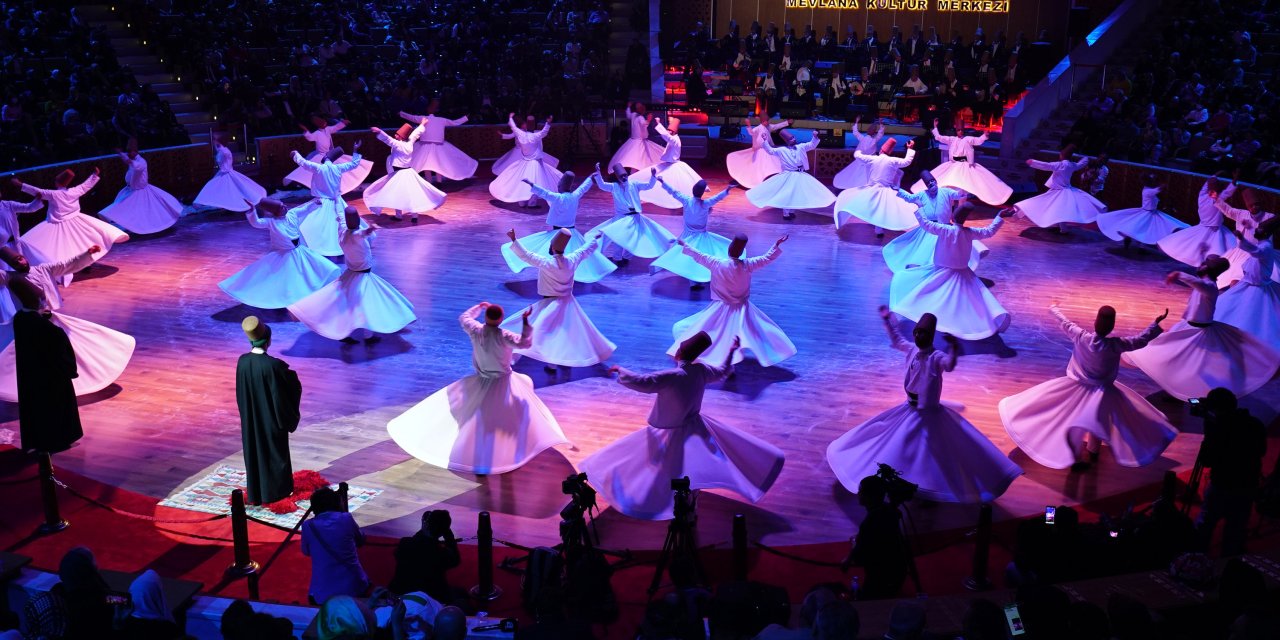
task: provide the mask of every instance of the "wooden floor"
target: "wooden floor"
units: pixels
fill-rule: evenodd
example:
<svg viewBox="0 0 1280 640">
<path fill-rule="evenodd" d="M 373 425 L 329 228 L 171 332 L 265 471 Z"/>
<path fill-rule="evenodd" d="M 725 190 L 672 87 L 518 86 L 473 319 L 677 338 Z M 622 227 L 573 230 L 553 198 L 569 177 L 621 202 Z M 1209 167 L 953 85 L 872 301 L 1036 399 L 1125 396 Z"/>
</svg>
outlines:
<svg viewBox="0 0 1280 640">
<path fill-rule="evenodd" d="M 117 386 L 82 400 L 87 435 L 72 451 L 57 456 L 59 465 L 107 483 L 162 498 L 223 463 L 242 465 L 234 389 L 235 359 L 248 348 L 238 322 L 252 312 L 273 321 L 274 351 L 298 370 L 304 386 L 303 421 L 291 444 L 296 469 L 316 469 L 330 479 L 384 490 L 355 516 L 372 534 L 399 535 L 415 531 L 423 508 L 452 509 L 459 536 L 471 535 L 476 511 L 492 512 L 497 537 L 535 545 L 557 540 L 558 511 L 566 501 L 558 484 L 585 456 L 643 425 L 652 398 L 623 388 L 605 376 L 603 366 L 552 377 L 526 358 L 516 368 L 530 376 L 576 446 L 547 452 L 515 473 L 483 478 L 433 468 L 404 454 L 386 435 L 386 422 L 433 391 L 471 372 L 469 345 L 455 320 L 462 310 L 484 299 L 515 310 L 537 299 L 533 270 L 512 275 L 497 251 L 509 227 L 523 235 L 543 228 L 544 208 L 533 211 L 491 202 L 485 182 L 477 180 L 451 189 L 448 202 L 417 225 L 389 222 L 375 244 L 377 271 L 411 298 L 421 319 L 405 331 L 372 347 L 343 345 L 312 334 L 282 311 L 258 312 L 236 304 L 215 285 L 268 250 L 266 233 L 250 228 L 239 215 L 213 212 L 189 215 L 169 234 L 120 244 L 87 276 L 68 288 L 65 312 L 127 332 L 138 339 L 137 353 Z M 746 513 L 752 538 L 776 545 L 846 540 L 862 515 L 855 499 L 836 482 L 823 457 L 827 444 L 854 425 L 903 400 L 901 354 L 889 348 L 875 309 L 886 302 L 890 276 L 868 227 L 853 224 L 837 235 L 829 215 L 805 214 L 788 223 L 776 210 L 758 211 L 737 191 L 716 210 L 711 229 L 729 235 L 740 230 L 751 237 L 748 253 L 760 253 L 781 234 L 791 234 L 780 261 L 756 274 L 753 301 L 783 327 L 799 348 L 799 355 L 771 369 L 746 362 L 736 378 L 708 391 L 704 411 L 784 448 L 787 464 L 773 489 L 754 506 L 729 496 L 705 495 L 699 506 L 701 542 L 728 541 L 731 513 Z M 1162 275 L 1179 265 L 1164 257 L 1138 251 L 1126 254 L 1095 231 L 1077 229 L 1064 239 L 1012 220 L 993 240 L 978 273 L 994 282 L 992 291 L 1014 316 L 1011 328 L 1000 337 L 968 344 L 957 370 L 945 378 L 944 399 L 964 402 L 966 416 L 1027 471 L 995 505 L 997 519 L 1029 515 L 1049 504 L 1080 503 L 1157 484 L 1163 471 L 1189 467 L 1200 441 L 1196 422 L 1140 372 L 1126 368 L 1119 379 L 1151 398 L 1184 431 L 1158 462 L 1141 469 L 1118 468 L 1105 453 L 1100 468 L 1082 475 L 1044 469 L 1013 448 L 994 409 L 1001 398 L 1063 373 L 1070 350 L 1046 309 L 1056 299 L 1076 318 L 1087 323 L 1101 303 L 1117 307 L 1119 332 L 1138 331 L 1167 306 L 1175 318 L 1185 305 L 1186 289 L 1162 286 Z M 709 295 L 668 274 L 650 275 L 645 260 L 579 290 L 579 300 L 602 331 L 619 345 L 614 362 L 640 370 L 664 367 L 673 323 L 705 306 Z M 606 547 L 660 547 L 664 524 L 636 522 L 607 509 L 598 520 Z M 970 526 L 977 506 L 939 505 L 914 511 L 921 531 Z M 587 228 L 608 217 L 608 195 L 593 190 L 585 199 L 579 227 Z M 1271 422 L 1280 392 L 1275 380 L 1247 400 Z M 652 216 L 674 232 L 681 228 L 677 213 L 653 209 Z M 16 405 L 0 406 L 3 427 L 16 430 Z M 708 168 L 715 189 L 726 177 Z"/>
</svg>

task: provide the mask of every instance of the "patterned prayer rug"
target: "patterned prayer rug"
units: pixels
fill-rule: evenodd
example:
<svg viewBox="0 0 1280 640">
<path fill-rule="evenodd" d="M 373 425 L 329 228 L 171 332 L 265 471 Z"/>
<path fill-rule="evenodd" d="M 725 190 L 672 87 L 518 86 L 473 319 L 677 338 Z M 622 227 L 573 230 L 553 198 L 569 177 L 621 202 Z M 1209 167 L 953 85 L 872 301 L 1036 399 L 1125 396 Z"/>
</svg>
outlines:
<svg viewBox="0 0 1280 640">
<path fill-rule="evenodd" d="M 200 480 L 157 503 L 162 506 L 213 514 L 229 514 L 231 493 L 236 489 L 243 489 L 245 485 L 245 471 L 229 466 L 222 466 Z M 286 513 L 275 513 L 267 505 L 259 506 L 246 505 L 246 512 L 251 519 L 290 530 L 299 523 L 309 506 L 309 499 L 297 500 L 294 509 Z M 349 486 L 348 495 L 349 511 L 355 511 L 381 493 L 381 490 Z M 294 475 L 306 473 L 301 471 Z"/>
</svg>

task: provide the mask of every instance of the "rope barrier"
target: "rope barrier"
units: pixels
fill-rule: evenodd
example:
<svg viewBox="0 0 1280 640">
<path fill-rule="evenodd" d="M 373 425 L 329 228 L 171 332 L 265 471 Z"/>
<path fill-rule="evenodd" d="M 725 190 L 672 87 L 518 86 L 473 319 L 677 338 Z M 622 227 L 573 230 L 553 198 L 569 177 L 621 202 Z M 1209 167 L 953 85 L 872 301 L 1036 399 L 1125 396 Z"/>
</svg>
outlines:
<svg viewBox="0 0 1280 640">
<path fill-rule="evenodd" d="M 74 496 L 93 505 L 123 516 L 135 519 L 163 524 L 201 524 L 225 518 L 230 514 L 218 514 L 200 519 L 188 520 L 164 519 L 130 512 L 109 505 L 78 491 L 55 477 L 51 476 L 51 480 L 59 487 L 66 490 Z"/>
</svg>

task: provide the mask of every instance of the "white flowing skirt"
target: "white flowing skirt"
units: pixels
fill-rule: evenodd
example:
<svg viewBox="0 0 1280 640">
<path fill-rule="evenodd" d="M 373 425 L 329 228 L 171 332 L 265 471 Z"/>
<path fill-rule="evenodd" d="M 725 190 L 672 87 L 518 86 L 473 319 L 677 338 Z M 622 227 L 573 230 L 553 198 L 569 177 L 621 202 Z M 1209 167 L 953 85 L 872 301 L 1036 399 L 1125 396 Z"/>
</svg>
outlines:
<svg viewBox="0 0 1280 640">
<path fill-rule="evenodd" d="M 478 166 L 478 161 L 467 155 L 449 142 L 435 143 L 418 142 L 415 146 L 410 164 L 415 172 L 431 171 L 451 180 L 461 180 L 473 177 Z"/>
<path fill-rule="evenodd" d="M 371 172 L 373 165 L 372 161 L 362 159 L 356 168 L 341 175 L 340 182 L 340 194 L 347 194 L 364 182 Z M 283 184 L 294 182 L 308 188 L 312 188 L 312 179 L 315 173 L 306 167 L 299 166 L 283 178 Z M 322 163 L 324 159 L 315 151 L 306 157 L 313 162 Z M 343 155 L 336 160 L 334 164 L 342 164 L 353 160 L 351 155 Z"/>
<path fill-rule="evenodd" d="M 1121 241 L 1128 238 L 1143 244 L 1154 245 L 1166 236 L 1189 227 L 1189 225 L 1163 212 L 1146 210 L 1141 208 L 1131 208 L 1104 213 L 1098 216 L 1096 222 L 1100 231 L 1109 238 L 1116 241 Z"/>
<path fill-rule="evenodd" d="M 345 227 L 345 201 L 340 199 L 313 198 L 313 199 L 291 210 L 300 221 L 298 227 L 303 240 L 312 250 L 324 256 L 343 256 L 340 241 L 341 229 Z"/>
<path fill-rule="evenodd" d="M 77 397 L 105 389 L 118 379 L 130 361 L 136 345 L 135 339 L 128 335 L 85 320 L 54 312 L 51 321 L 66 332 L 74 352 L 78 376 L 72 380 Z M 12 324 L 0 325 L 0 341 L 4 347 L 0 352 L 0 401 L 17 402 L 17 376 Z"/>
<path fill-rule="evenodd" d="M 338 278 L 342 270 L 332 262 L 304 245 L 288 251 L 271 251 L 233 275 L 220 282 L 218 286 L 227 294 L 245 305 L 261 309 L 275 309 L 284 308 L 308 296 Z"/>
<path fill-rule="evenodd" d="M 727 154 L 725 160 L 728 172 L 733 180 L 745 188 L 749 189 L 758 186 L 771 176 L 781 172 L 781 164 L 779 159 L 761 149 L 745 149 Z"/>
<path fill-rule="evenodd" d="M 416 320 L 413 304 L 388 282 L 371 272 L 356 272 L 346 269 L 339 277 L 307 297 L 287 306 L 288 310 L 311 330 L 324 337 L 335 340 L 346 338 L 359 329 L 384 334 L 394 334 Z"/>
<path fill-rule="evenodd" d="M 833 186 L 838 189 L 853 189 L 863 187 L 869 185 L 870 181 L 870 165 L 866 162 L 855 159 L 839 171 L 833 178 Z"/>
<path fill-rule="evenodd" d="M 1122 361 L 1139 368 L 1169 394 L 1181 400 L 1204 396 L 1213 388 L 1225 386 L 1240 398 L 1258 389 L 1271 379 L 1280 365 L 1280 354 L 1265 343 L 1236 327 L 1220 322 L 1213 322 L 1207 327 L 1194 327 L 1184 320 L 1141 349 L 1123 354 Z"/>
<path fill-rule="evenodd" d="M 971 165 L 967 162 L 946 161 L 930 171 L 939 185 L 961 189 L 975 196 L 985 203 L 993 206 L 1005 204 L 1012 194 L 1012 189 L 1005 183 L 983 166 L 976 163 Z M 911 187 L 912 193 L 918 193 L 926 189 L 924 183 L 918 179 Z"/>
<path fill-rule="evenodd" d="M 1009 326 L 1010 316 L 976 275 L 968 269 L 955 269 L 933 266 L 919 266 L 894 273 L 890 286 L 890 307 L 893 312 L 917 322 L 924 313 L 933 313 L 937 318 L 937 330 L 965 340 L 979 340 L 1004 331 Z"/>
<path fill-rule="evenodd" d="M 233 170 L 228 172 L 219 172 L 207 182 L 193 201 L 197 205 L 221 209 L 234 212 L 246 212 L 250 207 L 245 204 L 246 200 L 254 204 L 267 196 L 266 190 L 251 179 Z"/>
<path fill-rule="evenodd" d="M 530 348 L 513 350 L 516 357 L 524 356 L 552 365 L 575 367 L 590 366 L 604 361 L 615 351 L 616 345 L 610 341 L 599 331 L 573 296 L 546 297 L 532 305 L 529 323 L 533 328 L 534 341 Z M 503 329 L 519 334 L 522 329 L 523 309 L 509 315 L 502 325 Z"/>
<path fill-rule="evenodd" d="M 728 426 L 708 417 L 699 415 L 692 418 L 686 426 L 673 429 L 644 428 L 621 438 L 583 460 L 578 467 L 591 478 L 591 483 L 617 511 L 634 518 L 646 520 L 670 520 L 673 516 L 674 501 L 670 483 L 673 478 L 688 476 L 693 489 L 722 489 L 734 492 L 752 502 L 760 500 L 777 478 L 784 464 L 784 454 L 779 448 L 744 431 Z"/>
<path fill-rule="evenodd" d="M 761 310 L 749 301 L 744 305 L 732 306 L 718 300 L 713 300 L 707 308 L 675 323 L 672 330 L 675 340 L 666 353 L 674 356 L 682 342 L 700 331 L 706 331 L 711 338 L 713 344 L 699 357 L 699 361 L 715 366 L 723 366 L 735 337 L 739 338 L 741 349 L 734 353 L 734 364 L 743 360 L 743 350 L 749 350 L 761 366 L 772 366 L 797 354 L 796 347 L 779 326 Z"/>
<path fill-rule="evenodd" d="M 691 196 L 694 184 L 703 179 L 688 164 L 680 161 L 672 163 L 664 163 L 641 169 L 638 173 L 642 177 L 648 175 L 651 169 L 656 170 L 656 176 L 663 178 L 667 185 L 679 192 Z M 650 203 L 667 209 L 682 209 L 683 205 L 659 185 L 654 188 L 645 190 L 639 192 L 639 197 L 642 202 Z"/>
<path fill-rule="evenodd" d="M 1051 189 L 1044 193 L 1022 201 L 1016 205 L 1037 227 L 1050 227 L 1060 223 L 1087 224 L 1095 221 L 1099 215 L 1106 211 L 1106 206 L 1085 191 L 1073 188 Z"/>
<path fill-rule="evenodd" d="M 1219 255 L 1229 261 L 1229 269 L 1219 276 L 1216 282 L 1219 289 L 1225 288 L 1233 283 L 1244 278 L 1243 266 L 1252 256 L 1238 245 Z M 1280 260 L 1276 260 L 1271 273 L 1266 275 L 1270 280 L 1280 282 Z M 1280 257 L 1278 253 L 1276 257 Z"/>
<path fill-rule="evenodd" d="M 640 213 L 627 214 L 603 223 L 595 228 L 601 231 L 610 241 L 634 255 L 643 258 L 658 258 L 670 248 L 676 238 L 665 227 Z"/>
<path fill-rule="evenodd" d="M 616 265 L 605 257 L 600 251 L 596 251 L 591 256 L 579 263 L 574 272 L 575 282 L 590 283 L 596 282 L 617 269 Z M 553 229 L 532 234 L 519 239 L 522 247 L 531 254 L 548 255 L 551 242 L 560 231 Z M 533 266 L 520 259 L 511 248 L 512 242 L 506 242 L 501 247 L 501 252 L 507 265 L 515 274 Z M 585 245 L 586 241 L 582 234 L 575 228 L 571 228 L 569 240 L 565 252 L 572 253 Z"/>
<path fill-rule="evenodd" d="M 1239 243 L 1236 238 L 1226 227 L 1209 227 L 1196 224 L 1158 240 L 1157 245 L 1169 256 L 1179 261 L 1192 266 L 1199 266 L 1207 254 L 1222 256 Z M 1202 245 L 1208 247 L 1202 251 Z"/>
<path fill-rule="evenodd" d="M 876 227 L 892 230 L 905 230 L 918 226 L 915 217 L 916 206 L 898 197 L 896 189 L 877 185 L 870 185 L 858 188 L 848 189 L 841 192 L 835 203 L 834 212 L 835 224 L 838 229 L 855 217 Z"/>
<path fill-rule="evenodd" d="M 163 231 L 173 226 L 181 216 L 183 207 L 179 201 L 170 194 L 161 189 L 150 185 L 142 189 L 136 190 L 126 187 L 121 190 L 112 204 L 100 211 L 99 215 L 132 233 L 139 234 L 151 234 Z"/>
<path fill-rule="evenodd" d="M 1127 467 L 1145 466 L 1157 460 L 1178 433 L 1169 423 L 1166 416 L 1139 394 L 1123 384 L 1096 385 L 1084 383 L 1064 376 L 1043 383 L 1000 401 L 998 407 L 1005 429 L 1020 449 L 1039 464 L 1054 469 L 1068 468 L 1075 462 L 1086 434 L 1090 434 L 1109 445 L 1117 463 Z"/>
<path fill-rule="evenodd" d="M 888 267 L 895 273 L 913 266 L 932 265 L 938 237 L 917 226 L 886 244 L 881 251 Z M 975 239 L 968 266 L 971 270 L 976 269 L 981 258 L 988 250 L 984 244 Z"/>
<path fill-rule="evenodd" d="M 801 209 L 822 209 L 836 202 L 836 196 L 824 185 L 808 173 L 800 171 L 785 171 L 767 179 L 759 185 L 746 191 L 746 195 L 751 204 L 758 208 Z"/>
<path fill-rule="evenodd" d="M 677 244 L 672 246 L 649 266 L 652 273 L 657 270 L 666 270 L 696 282 L 706 283 L 710 282 L 711 276 L 709 269 L 699 264 L 683 252 L 682 248 Z M 703 230 L 694 230 L 686 228 L 680 237 L 684 242 L 704 255 L 720 258 L 727 257 L 730 240 L 720 235 Z"/>
<path fill-rule="evenodd" d="M 492 171 L 495 176 L 499 175 L 511 164 L 515 162 L 522 161 L 524 158 L 518 146 L 515 146 L 493 163 Z M 541 155 L 541 162 L 553 169 L 558 169 L 558 159 L 544 152 Z"/>
<path fill-rule="evenodd" d="M 646 139 L 636 139 L 632 138 L 624 142 L 613 156 L 606 170 L 611 171 L 613 166 L 619 164 L 630 169 L 638 169 L 656 164 L 660 161 L 663 151 L 663 147 Z"/>
<path fill-rule="evenodd" d="M 1260 284 L 1253 284 L 1238 282 L 1218 298 L 1215 314 L 1215 320 L 1241 329 L 1280 352 L 1280 283 L 1268 280 Z"/>
<path fill-rule="evenodd" d="M 105 257 L 115 243 L 123 242 L 129 239 L 128 234 L 109 224 L 86 214 L 81 213 L 65 218 L 60 222 L 44 221 L 37 224 L 21 237 L 22 243 L 36 250 L 38 256 L 49 262 L 60 262 L 72 259 L 82 254 L 93 245 L 97 245 L 102 249 L 91 258 L 95 262 Z M 62 284 L 67 285 L 72 281 L 74 274 L 67 274 L 61 278 Z"/>
<path fill-rule="evenodd" d="M 424 180 L 411 169 L 401 169 L 382 177 L 364 190 L 362 196 L 366 205 L 376 214 L 385 209 L 411 213 L 420 213 L 434 210 L 443 204 L 446 198 L 446 194 Z"/>
<path fill-rule="evenodd" d="M 553 192 L 557 191 L 559 180 L 563 174 L 554 168 L 540 161 L 521 158 L 507 167 L 502 174 L 490 182 L 488 189 L 490 194 L 496 199 L 503 202 L 512 203 L 528 201 L 533 195 L 531 187 L 522 180 L 527 179 L 539 186 Z"/>
<path fill-rule="evenodd" d="M 919 485 L 919 496 L 934 501 L 969 503 L 988 502 L 998 498 L 1023 471 L 995 446 L 975 427 L 946 405 L 919 409 L 904 402 L 851 429 L 827 446 L 826 459 L 839 481 L 851 492 L 856 493 L 861 479 L 876 474 L 879 464 L 886 464 L 899 471 L 904 478 Z"/>
<path fill-rule="evenodd" d="M 517 469 L 548 448 L 569 443 L 555 418 L 539 398 L 529 377 L 518 373 L 490 378 L 477 375 L 467 376 L 436 392 L 387 424 L 388 434 L 405 452 L 427 464 L 456 471 L 479 474 L 499 474 Z"/>
</svg>

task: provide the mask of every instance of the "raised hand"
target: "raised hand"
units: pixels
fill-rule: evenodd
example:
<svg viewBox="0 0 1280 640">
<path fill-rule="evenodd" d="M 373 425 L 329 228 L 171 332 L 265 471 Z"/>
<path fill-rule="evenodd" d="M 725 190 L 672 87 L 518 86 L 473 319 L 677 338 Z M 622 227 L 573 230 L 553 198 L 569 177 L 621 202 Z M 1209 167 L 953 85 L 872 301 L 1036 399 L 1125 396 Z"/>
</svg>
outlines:
<svg viewBox="0 0 1280 640">
<path fill-rule="evenodd" d="M 95 244 L 88 248 L 88 253 L 93 254 L 99 253 L 102 249 L 99 245 Z"/>
<path fill-rule="evenodd" d="M 15 177 L 10 179 L 10 183 L 13 188 L 20 190 L 23 186 L 23 182 Z"/>
<path fill-rule="evenodd" d="M 361 147 L 364 141 L 360 140 L 356 140 L 353 144 L 353 151 L 358 151 Z"/>
<path fill-rule="evenodd" d="M 878 312 L 881 319 L 886 321 L 890 318 L 891 312 L 887 305 L 880 305 L 878 308 Z"/>
<path fill-rule="evenodd" d="M 1164 280 L 1166 284 L 1173 284 L 1178 278 L 1180 272 L 1174 271 L 1170 271 L 1166 276 Z"/>
<path fill-rule="evenodd" d="M 651 168 L 651 177 L 655 177 L 656 175 L 656 168 Z"/>
<path fill-rule="evenodd" d="M 525 324 L 528 324 L 529 318 L 533 310 L 532 305 L 524 311 L 522 315 L 522 319 Z"/>
<path fill-rule="evenodd" d="M 514 116 L 515 114 L 514 112 L 510 112 L 508 118 L 509 116 L 509 120 L 514 120 Z"/>
<path fill-rule="evenodd" d="M 735 336 L 731 349 L 732 350 L 736 350 L 740 348 L 741 341 L 739 337 Z"/>
<path fill-rule="evenodd" d="M 666 184 L 664 178 L 660 176 L 656 176 L 656 180 L 660 183 Z"/>
<path fill-rule="evenodd" d="M 100 168 L 95 166 L 93 169 L 93 175 L 96 176 L 100 176 Z"/>
<path fill-rule="evenodd" d="M 377 127 L 371 127 L 370 130 L 374 135 L 379 135 L 383 133 L 383 132 L 384 131 Z"/>
<path fill-rule="evenodd" d="M 613 376 L 620 375 L 621 367 L 616 365 L 612 365 L 607 370 L 610 375 Z"/>
<path fill-rule="evenodd" d="M 784 235 L 774 242 L 774 246 L 777 247 L 779 246 L 789 239 L 789 234 Z"/>
<path fill-rule="evenodd" d="M 299 122 L 298 127 L 303 133 L 308 133 L 309 129 L 304 125 L 300 123 Z"/>
<path fill-rule="evenodd" d="M 506 234 L 512 241 L 516 240 L 516 233 L 514 229 L 512 228 L 507 230 Z"/>
<path fill-rule="evenodd" d="M 548 124 L 553 122 L 553 116 L 548 116 L 547 120 L 546 121 Z"/>
<path fill-rule="evenodd" d="M 1155 320 L 1155 324 L 1159 324 L 1166 319 L 1169 313 L 1168 307 L 1166 308 L 1162 314 L 1158 316 Z"/>
<path fill-rule="evenodd" d="M 906 143 L 906 148 L 909 149 L 913 149 L 915 145 L 915 143 L 914 139 L 910 140 Z"/>
<path fill-rule="evenodd" d="M 1033 159 L 1028 158 L 1025 162 L 1026 165 L 1028 166 L 1032 166 L 1033 164 Z"/>
<path fill-rule="evenodd" d="M 596 175 L 600 175 L 601 173 L 601 167 L 600 163 L 597 162 L 595 165 L 595 170 L 594 174 Z"/>
<path fill-rule="evenodd" d="M 420 126 L 424 126 L 428 123 L 428 119 L 427 117 L 423 117 L 420 121 Z"/>
<path fill-rule="evenodd" d="M 344 119 L 341 120 L 342 124 L 343 122 L 344 127 L 349 125 L 351 124 L 349 119 Z"/>
</svg>

